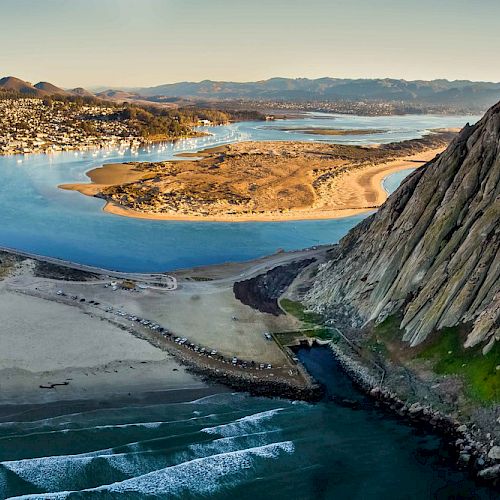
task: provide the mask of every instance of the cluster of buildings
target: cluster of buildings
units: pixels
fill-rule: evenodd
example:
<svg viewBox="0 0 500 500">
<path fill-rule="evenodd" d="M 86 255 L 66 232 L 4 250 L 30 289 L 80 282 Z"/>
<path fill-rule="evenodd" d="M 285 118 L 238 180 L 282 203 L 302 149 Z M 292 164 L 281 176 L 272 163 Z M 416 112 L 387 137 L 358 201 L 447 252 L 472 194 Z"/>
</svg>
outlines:
<svg viewBox="0 0 500 500">
<path fill-rule="evenodd" d="M 395 101 L 355 100 L 330 100 L 298 101 L 268 100 L 251 101 L 237 100 L 237 106 L 260 110 L 267 113 L 271 111 L 279 116 L 286 115 L 286 113 L 315 112 L 320 112 L 353 115 L 364 116 L 385 116 L 407 114 L 453 114 L 470 112 L 466 110 L 453 105 L 416 103 L 394 100 Z M 266 120 L 270 119 L 274 115 L 270 114 L 266 116 Z"/>
<path fill-rule="evenodd" d="M 357 115 L 368 116 L 382 116 L 396 114 L 398 113 L 398 106 L 391 102 L 359 101 L 260 101 L 258 107 L 275 110 L 281 112 L 322 112 Z"/>
<path fill-rule="evenodd" d="M 130 127 L 128 123 L 117 118 L 118 109 L 113 107 L 90 105 L 82 105 L 72 102 L 44 100 L 38 98 L 0 99 L 0 154 L 16 154 L 64 151 L 78 149 L 113 147 L 130 147 L 137 146 L 142 142 L 136 131 Z"/>
</svg>

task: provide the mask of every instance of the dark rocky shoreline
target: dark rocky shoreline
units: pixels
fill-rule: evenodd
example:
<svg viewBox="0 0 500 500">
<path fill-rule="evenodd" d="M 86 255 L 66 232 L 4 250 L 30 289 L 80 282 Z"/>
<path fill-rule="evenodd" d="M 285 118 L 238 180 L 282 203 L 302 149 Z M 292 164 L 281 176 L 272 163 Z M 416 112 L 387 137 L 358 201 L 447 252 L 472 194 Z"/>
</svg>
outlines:
<svg viewBox="0 0 500 500">
<path fill-rule="evenodd" d="M 324 394 L 323 388 L 313 380 L 305 370 L 301 370 L 305 382 L 299 385 L 285 378 L 277 377 L 273 380 L 257 378 L 243 372 L 235 373 L 231 371 L 204 365 L 201 360 L 199 362 L 178 349 L 170 348 L 135 330 L 114 322 L 113 324 L 137 337 L 147 341 L 152 345 L 168 352 L 180 363 L 186 367 L 189 372 L 199 376 L 206 382 L 220 384 L 238 391 L 247 392 L 253 396 L 272 397 L 311 402 L 318 402 L 323 398 Z"/>
<path fill-rule="evenodd" d="M 479 481 L 487 483 L 495 488 L 500 488 L 500 449 L 481 435 L 474 425 L 468 426 L 452 417 L 434 409 L 430 406 L 416 402 L 411 404 L 399 398 L 394 392 L 380 385 L 380 380 L 372 375 L 367 368 L 345 353 L 336 344 L 330 344 L 331 349 L 345 372 L 361 390 L 367 394 L 383 407 L 413 424 L 424 426 L 444 436 L 453 450 L 458 466 L 466 470 Z M 254 378 L 243 373 L 233 373 L 229 370 L 215 369 L 186 356 L 177 350 L 166 349 L 191 372 L 214 384 L 220 384 L 238 391 L 246 392 L 255 396 L 319 402 L 324 396 L 324 389 L 305 373 L 304 384 L 296 384 L 292 381 L 277 377 L 273 380 Z M 251 307 L 257 308 L 263 302 L 274 302 L 302 270 L 310 264 L 314 259 L 293 262 L 287 266 L 280 266 L 254 279 L 241 282 L 242 288 L 257 292 L 253 298 Z M 151 339 L 116 322 L 115 325 L 161 348 Z"/>
<path fill-rule="evenodd" d="M 492 441 L 486 443 L 487 436 L 483 436 L 474 425 L 470 427 L 454 418 L 439 411 L 430 406 L 417 402 L 411 404 L 401 399 L 393 392 L 387 388 L 380 385 L 378 380 L 371 374 L 367 368 L 347 355 L 338 345 L 331 343 L 330 348 L 347 375 L 351 378 L 355 385 L 382 406 L 390 411 L 414 424 L 422 425 L 436 432 L 445 437 L 455 456 L 456 462 L 459 467 L 466 470 L 479 481 L 487 483 L 500 491 L 500 447 L 492 445 Z"/>
<path fill-rule="evenodd" d="M 336 344 L 330 342 L 329 346 L 344 371 L 359 389 L 392 413 L 398 415 L 413 424 L 421 425 L 443 436 L 449 444 L 458 466 L 469 471 L 472 476 L 495 487 L 500 488 L 500 448 L 496 446 L 473 425 L 468 426 L 428 405 L 417 402 L 411 404 L 401 399 L 392 391 L 381 385 L 381 379 L 373 375 L 368 368 L 348 355 Z M 277 299 L 299 273 L 313 261 L 306 260 L 275 268 L 250 280 L 235 283 L 234 290 L 235 296 L 244 303 L 259 310 L 272 313 L 272 306 Z M 255 395 L 272 397 L 281 395 L 279 391 L 270 391 L 264 386 L 257 388 L 252 386 L 252 390 L 245 388 L 245 384 L 231 386 L 239 390 L 245 390 Z M 284 392 L 284 397 L 314 401 L 321 399 L 323 393 L 320 388 L 318 393 L 311 393 L 310 398 L 297 397 L 293 393 L 288 397 L 289 390 Z M 217 381 L 223 383 L 231 383 L 223 378 Z"/>
<path fill-rule="evenodd" d="M 411 404 L 401 399 L 392 391 L 380 384 L 380 380 L 370 373 L 369 369 L 348 355 L 337 344 L 331 343 L 328 346 L 346 374 L 360 390 L 389 412 L 402 418 L 412 425 L 421 426 L 444 437 L 453 455 L 456 465 L 461 469 L 465 470 L 478 481 L 487 484 L 500 491 L 500 454 L 500 448 L 485 441 L 485 437 L 473 425 L 469 427 L 456 419 L 437 410 L 428 405 L 417 402 Z M 173 354 L 190 372 L 203 378 L 206 382 L 218 384 L 258 397 L 282 398 L 313 403 L 321 401 L 325 395 L 325 389 L 306 373 L 306 384 L 299 386 L 285 379 L 267 380 L 250 378 L 244 374 L 238 374 L 200 364 L 176 350 Z M 143 338 L 154 344 L 149 338 Z"/>
<path fill-rule="evenodd" d="M 319 384 L 312 384 L 308 386 L 298 387 L 281 380 L 269 381 L 258 380 L 257 382 L 252 380 L 225 372 L 214 373 L 212 370 L 199 367 L 185 363 L 188 367 L 188 371 L 200 376 L 208 382 L 213 382 L 227 386 L 237 391 L 246 392 L 253 396 L 260 397 L 280 398 L 292 400 L 299 400 L 313 403 L 321 400 L 324 396 L 324 392 L 322 388 Z"/>
</svg>

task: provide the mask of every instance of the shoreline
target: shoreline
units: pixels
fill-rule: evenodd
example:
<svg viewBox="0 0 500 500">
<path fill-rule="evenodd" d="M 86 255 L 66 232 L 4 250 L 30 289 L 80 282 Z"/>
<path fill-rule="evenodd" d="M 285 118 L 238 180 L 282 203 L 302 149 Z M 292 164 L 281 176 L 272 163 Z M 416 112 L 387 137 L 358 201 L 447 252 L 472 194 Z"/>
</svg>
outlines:
<svg viewBox="0 0 500 500">
<path fill-rule="evenodd" d="M 45 402 L 35 401 L 30 402 L 6 401 L 0 401 L 0 424 L 8 422 L 14 418 L 19 422 L 26 422 L 70 414 L 83 411 L 89 411 L 105 409 L 119 409 L 117 408 L 161 404 L 166 404 L 187 402 L 213 395 L 229 393 L 230 389 L 220 384 L 212 383 L 204 387 L 183 387 L 161 390 L 144 391 L 139 394 L 129 395 L 125 393 L 118 393 L 105 397 L 97 395 L 86 399 L 64 399 Z"/>
<path fill-rule="evenodd" d="M 419 168 L 444 150 L 444 146 L 423 149 L 424 151 L 369 165 L 346 165 L 331 182 L 333 193 L 341 194 L 344 198 L 330 202 L 336 204 L 333 208 L 315 207 L 258 213 L 224 214 L 212 215 L 176 213 L 157 213 L 136 210 L 119 205 L 113 201 L 105 199 L 104 212 L 115 215 L 139 219 L 190 222 L 223 222 L 227 223 L 260 222 L 272 222 L 337 219 L 358 215 L 372 211 L 379 207 L 389 196 L 383 184 L 384 180 L 392 174 L 411 168 Z M 100 193 L 103 189 L 142 181 L 147 174 L 132 164 L 111 163 L 88 171 L 89 183 L 62 184 L 57 187 L 62 189 L 76 191 L 82 194 L 103 199 Z M 329 192 L 322 197 L 331 196 L 332 192 Z M 203 151 L 196 154 L 203 156 Z"/>
<path fill-rule="evenodd" d="M 320 394 L 319 388 L 306 373 L 289 360 L 275 343 L 268 344 L 261 332 L 266 330 L 268 321 L 261 313 L 247 310 L 230 292 L 234 280 L 260 273 L 283 262 L 299 259 L 305 252 L 278 254 L 245 263 L 222 265 L 177 271 L 181 291 L 151 286 L 152 280 L 161 274 L 116 273 L 41 257 L 40 262 L 51 263 L 42 275 L 36 272 L 38 257 L 9 250 L 0 260 L 10 266 L 11 271 L 0 281 L 1 309 L 10 311 L 0 348 L 9 352 L 0 365 L 0 408 L 6 405 L 49 404 L 79 400 L 134 399 L 147 392 L 202 390 L 219 384 L 256 395 L 316 401 Z M 185 321 L 184 309 L 199 309 L 192 297 L 201 295 L 202 302 L 220 294 L 219 304 L 233 313 L 215 313 L 210 317 L 214 326 L 207 335 L 202 327 L 212 306 L 210 302 L 190 315 L 201 318 L 181 329 L 179 320 Z M 230 335 L 219 341 L 216 336 L 221 320 L 239 331 L 248 324 L 238 335 L 252 336 L 241 345 Z M 114 278 L 140 283 L 139 293 L 112 290 L 108 283 Z M 184 334 L 192 339 L 188 347 L 177 342 Z M 238 315 L 242 322 L 231 321 L 231 314 Z M 43 345 L 37 343 L 39 334 L 46 340 Z M 172 318 L 172 311 L 180 307 L 181 311 Z M 205 346 L 205 352 L 198 352 L 196 346 Z M 58 266 L 64 267 L 68 271 L 58 272 Z M 145 320 L 156 327 L 143 326 Z M 94 348 L 97 344 L 99 350 L 96 356 Z M 239 360 L 231 362 L 232 356 Z"/>
<path fill-rule="evenodd" d="M 0 151 L 0 156 L 17 157 L 22 157 L 34 155 L 54 155 L 63 153 L 80 152 L 86 152 L 90 151 L 95 152 L 112 149 L 120 149 L 120 142 L 114 142 L 114 143 L 98 145 L 94 144 L 69 146 L 59 149 L 53 149 L 48 146 L 44 149 L 24 152 L 12 152 Z M 136 141 L 137 147 L 145 147 L 152 144 L 169 143 L 174 143 L 180 140 L 192 139 L 212 135 L 207 132 L 195 132 L 193 134 L 174 137 L 162 137 L 146 139 L 137 136 Z M 130 142 L 127 148 L 130 149 Z"/>
<path fill-rule="evenodd" d="M 72 397 L 33 401 L 5 400 L 0 404 L 0 422 L 12 414 L 11 410 L 43 411 L 43 408 L 54 406 L 91 405 L 103 400 L 105 405 L 121 401 L 126 403 L 141 404 L 141 398 L 173 397 L 178 399 L 193 391 L 216 393 L 222 391 L 220 385 L 257 396 L 272 397 L 282 397 L 294 400 L 318 401 L 322 396 L 322 390 L 308 373 L 300 382 L 298 374 L 288 380 L 282 376 L 285 372 L 276 372 L 277 376 L 270 378 L 264 373 L 243 370 L 230 364 L 214 364 L 214 360 L 183 348 L 172 341 L 167 345 L 161 337 L 144 329 L 138 329 L 115 317 L 107 318 L 97 314 L 94 307 L 91 316 L 96 320 L 103 319 L 135 337 L 168 354 L 176 364 L 203 384 L 196 387 L 186 385 L 170 386 L 165 390 L 146 391 L 144 383 L 141 391 L 118 391 L 108 392 L 107 396 L 101 393 L 89 393 L 89 397 L 84 399 Z M 452 444 L 457 451 L 458 464 L 469 469 L 480 481 L 495 481 L 498 467 L 488 456 L 488 445 L 472 426 L 440 412 L 422 402 L 411 402 L 401 399 L 382 383 L 379 372 L 375 375 L 366 364 L 361 363 L 338 346 L 330 343 L 330 347 L 344 370 L 363 391 L 393 413 L 414 422 L 421 422 L 430 428 L 451 438 Z M 278 254 L 244 264 L 231 264 L 227 270 L 224 265 L 179 271 L 182 287 L 186 285 L 193 276 L 214 276 L 210 280 L 230 283 L 236 278 L 241 279 L 241 265 L 248 271 L 245 277 L 262 274 L 268 268 L 274 268 L 284 261 L 298 261 L 306 255 L 318 255 L 323 249 L 293 254 Z M 44 302 L 57 303 L 66 299 L 43 297 Z M 60 279 L 55 286 L 69 287 L 69 283 L 61 284 Z M 199 287 L 206 287 L 210 282 L 200 281 Z M 77 311 L 82 311 L 82 306 L 75 303 Z M 53 394 L 57 397 L 58 387 Z M 41 298 L 38 290 L 35 295 Z M 205 274 L 199 272 L 202 268 Z"/>
<path fill-rule="evenodd" d="M 457 468 L 467 471 L 475 480 L 489 485 L 495 488 L 499 488 L 500 466 L 497 460 L 489 457 L 488 451 L 491 447 L 490 438 L 482 434 L 473 423 L 468 425 L 454 417 L 434 408 L 430 405 L 419 400 L 411 403 L 405 398 L 401 398 L 389 388 L 383 384 L 383 380 L 378 381 L 366 364 L 345 352 L 337 343 L 330 342 L 328 346 L 344 371 L 358 389 L 395 416 L 402 418 L 410 424 L 419 424 L 444 437 L 448 440 L 448 444 L 455 455 L 454 460 Z"/>
</svg>

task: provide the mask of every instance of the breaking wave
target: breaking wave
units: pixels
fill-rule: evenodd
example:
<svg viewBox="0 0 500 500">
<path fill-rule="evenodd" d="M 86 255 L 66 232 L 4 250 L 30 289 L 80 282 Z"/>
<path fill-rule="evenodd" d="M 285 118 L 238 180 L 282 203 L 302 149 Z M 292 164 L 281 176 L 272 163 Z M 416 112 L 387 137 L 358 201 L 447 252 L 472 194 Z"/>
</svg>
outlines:
<svg viewBox="0 0 500 500">
<path fill-rule="evenodd" d="M 294 446 L 292 441 L 283 441 L 256 447 L 198 458 L 172 466 L 161 469 L 139 476 L 110 484 L 88 489 L 42 494 L 25 495 L 14 498 L 25 499 L 58 499 L 67 498 L 71 493 L 82 492 L 99 492 L 120 493 L 133 492 L 146 495 L 170 495 L 177 496 L 186 491 L 198 495 L 214 493 L 223 487 L 232 485 L 242 477 L 248 469 L 252 468 L 256 458 L 275 459 L 284 453 L 289 454 L 294 453 Z"/>
<path fill-rule="evenodd" d="M 5 468 L 24 480 L 42 489 L 55 491 L 63 489 L 89 486 L 83 482 L 87 476 L 95 476 L 96 470 L 104 474 L 102 465 L 106 465 L 108 481 L 113 469 L 131 477 L 160 469 L 175 467 L 184 463 L 190 463 L 208 456 L 221 456 L 228 453 L 234 453 L 241 449 L 258 449 L 266 446 L 270 435 L 277 432 L 276 428 L 263 425 L 284 408 L 278 408 L 245 416 L 232 422 L 204 428 L 182 435 L 184 439 L 189 438 L 192 442 L 186 442 L 184 450 L 166 449 L 157 447 L 180 435 L 169 435 L 127 444 L 116 448 L 109 448 L 78 454 L 60 455 L 5 461 L 0 463 Z M 92 430 L 100 427 L 118 428 L 134 426 L 158 427 L 163 422 L 145 422 L 147 423 L 125 424 L 93 427 Z M 200 433 L 223 437 L 218 439 L 200 442 Z M 188 420 L 203 420 L 211 415 L 203 417 L 194 417 Z M 151 450 L 144 447 L 156 444 Z"/>
<path fill-rule="evenodd" d="M 231 423 L 218 425 L 216 426 L 203 428 L 201 431 L 209 434 L 217 434 L 225 437 L 236 436 L 242 433 L 246 433 L 255 432 L 261 429 L 261 423 L 270 419 L 280 412 L 284 410 L 284 408 L 277 408 L 270 410 L 257 413 L 243 417 Z"/>
</svg>

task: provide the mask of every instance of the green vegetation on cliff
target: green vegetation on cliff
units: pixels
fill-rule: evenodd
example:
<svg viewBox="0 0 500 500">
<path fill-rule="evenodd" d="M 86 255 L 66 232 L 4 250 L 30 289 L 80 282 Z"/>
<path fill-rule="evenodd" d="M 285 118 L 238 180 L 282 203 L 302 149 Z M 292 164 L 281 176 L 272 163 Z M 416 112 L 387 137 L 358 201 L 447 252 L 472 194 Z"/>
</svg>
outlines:
<svg viewBox="0 0 500 500">
<path fill-rule="evenodd" d="M 472 398 L 483 403 L 492 403 L 500 401 L 500 370 L 496 370 L 500 363 L 500 346 L 497 341 L 488 353 L 483 356 L 480 345 L 469 349 L 464 347 L 457 327 L 442 329 L 429 344 L 416 356 L 421 359 L 428 359 L 434 362 L 433 368 L 436 373 L 444 375 L 448 374 L 462 377 L 465 383 L 466 393 Z"/>
<path fill-rule="evenodd" d="M 363 342 L 362 346 L 372 352 L 387 357 L 389 353 L 388 345 L 390 344 L 399 342 L 401 337 L 400 324 L 402 319 L 397 315 L 390 315 L 382 322 L 377 325 L 373 328 L 373 334 Z"/>
<path fill-rule="evenodd" d="M 500 347 L 497 342 L 488 353 L 483 355 L 481 347 L 465 348 L 463 346 L 465 336 L 463 331 L 458 327 L 445 328 L 434 333 L 425 343 L 413 348 L 408 348 L 407 344 L 402 341 L 403 332 L 400 328 L 401 316 L 396 314 L 388 317 L 382 322 L 372 328 L 372 334 L 364 343 L 363 347 L 387 359 L 391 359 L 394 363 L 406 365 L 410 361 L 414 359 L 421 362 L 429 362 L 434 373 L 438 375 L 453 375 L 461 378 L 464 383 L 464 394 L 473 401 L 488 405 L 500 401 L 500 370 L 496 370 L 500 363 Z"/>
<path fill-rule="evenodd" d="M 303 323 L 300 332 L 301 336 L 314 337 L 323 340 L 331 340 L 334 336 L 333 332 L 331 329 L 324 326 L 322 317 L 318 314 L 307 310 L 305 308 L 300 302 L 284 298 L 280 300 L 280 307 L 288 314 L 293 316 Z"/>
<path fill-rule="evenodd" d="M 429 362 L 434 373 L 441 376 L 451 375 L 459 377 L 464 383 L 464 394 L 470 400 L 483 405 L 491 405 L 500 401 L 500 366 L 500 347 L 497 342 L 488 353 L 483 355 L 481 347 L 463 348 L 464 335 L 458 327 L 446 328 L 434 333 L 426 343 L 412 348 L 402 341 L 403 331 L 400 327 L 402 315 L 396 314 L 389 316 L 382 322 L 372 328 L 370 336 L 361 343 L 359 353 L 363 359 L 373 361 L 374 354 L 391 361 L 396 364 L 409 367 L 413 360 Z M 281 308 L 301 321 L 303 330 L 297 331 L 296 336 L 314 337 L 325 340 L 334 339 L 336 335 L 332 329 L 324 327 L 322 315 L 306 309 L 302 303 L 283 298 L 280 302 Z M 288 340 L 285 336 L 280 335 L 280 340 Z"/>
</svg>

